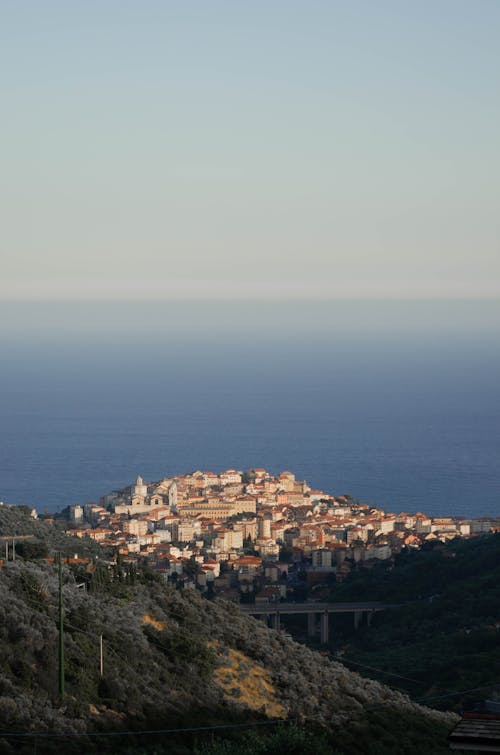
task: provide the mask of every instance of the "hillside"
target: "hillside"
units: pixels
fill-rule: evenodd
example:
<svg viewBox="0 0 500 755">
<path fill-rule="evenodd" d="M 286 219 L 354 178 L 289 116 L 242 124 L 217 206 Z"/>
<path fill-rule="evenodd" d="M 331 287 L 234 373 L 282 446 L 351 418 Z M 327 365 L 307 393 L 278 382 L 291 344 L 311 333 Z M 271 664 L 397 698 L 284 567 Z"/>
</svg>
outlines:
<svg viewBox="0 0 500 755">
<path fill-rule="evenodd" d="M 15 506 L 1 505 L 0 510 L 0 537 L 21 536 L 29 536 L 33 539 L 21 540 L 16 541 L 16 553 L 22 557 L 31 558 L 43 557 L 56 551 L 71 557 L 76 551 L 80 555 L 102 555 L 104 551 L 98 544 L 88 538 L 77 538 L 66 533 L 67 521 L 57 518 L 49 523 L 41 519 L 34 519 L 31 515 L 32 509 L 27 506 Z M 4 552 L 0 550 L 0 558 Z"/>
<path fill-rule="evenodd" d="M 354 633 L 348 624 L 338 628 L 336 650 L 341 650 L 344 663 L 372 677 L 388 681 L 414 696 L 430 696 L 434 706 L 459 709 L 463 704 L 498 694 L 498 669 L 500 665 L 500 534 L 491 534 L 468 540 L 456 540 L 432 549 L 400 554 L 393 568 L 381 565 L 370 570 L 359 569 L 343 584 L 334 588 L 331 595 L 334 600 L 360 600 L 367 598 L 402 604 L 399 608 L 379 614 L 374 619 L 371 626 Z M 386 673 L 376 673 L 376 668 Z"/>
<path fill-rule="evenodd" d="M 146 752 L 151 740 L 159 753 L 164 741 L 157 736 L 136 738 L 129 732 L 156 729 L 298 720 L 300 727 L 281 734 L 253 733 L 244 737 L 229 730 L 231 752 L 244 752 L 249 741 L 261 742 L 253 752 L 271 752 L 275 737 L 300 738 L 306 725 L 309 737 L 318 738 L 314 751 L 353 753 L 421 752 L 422 743 L 426 743 L 426 752 L 446 751 L 446 735 L 454 718 L 411 703 L 408 698 L 379 683 L 364 678 L 271 630 L 252 618 L 242 617 L 237 606 L 223 601 L 208 602 L 194 590 L 176 590 L 146 574 L 132 580 L 115 573 L 113 580 L 96 580 L 90 592 L 77 586 L 86 578 L 64 566 L 66 694 L 62 703 L 58 695 L 58 587 L 57 568 L 43 563 L 17 561 L 6 564 L 0 572 L 0 730 L 0 752 L 33 752 L 33 740 L 13 736 L 14 732 L 64 733 L 64 752 L 123 752 L 127 745 L 131 752 Z M 178 734 L 168 736 L 168 752 L 193 752 L 206 733 Z M 40 736 L 37 740 L 37 752 L 52 752 L 61 747 L 61 741 Z M 128 731 L 127 737 L 76 737 L 88 732 L 116 732 Z M 99 675 L 99 637 L 102 633 L 104 650 L 104 674 Z M 210 744 L 215 754 L 225 744 Z M 302 741 L 297 751 L 307 751 Z"/>
</svg>

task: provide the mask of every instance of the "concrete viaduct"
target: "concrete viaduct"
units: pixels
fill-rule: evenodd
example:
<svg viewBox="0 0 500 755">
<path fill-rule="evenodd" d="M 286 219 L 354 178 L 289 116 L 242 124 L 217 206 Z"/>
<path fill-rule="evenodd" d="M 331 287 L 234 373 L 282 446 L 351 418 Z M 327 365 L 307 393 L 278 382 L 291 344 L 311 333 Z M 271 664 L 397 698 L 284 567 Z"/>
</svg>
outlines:
<svg viewBox="0 0 500 755">
<path fill-rule="evenodd" d="M 323 645 L 329 642 L 329 618 L 331 614 L 340 613 L 352 613 L 354 618 L 354 627 L 357 629 L 361 622 L 364 614 L 366 614 L 368 626 L 370 625 L 373 614 L 393 607 L 377 601 L 371 602 L 321 603 L 273 603 L 262 605 L 240 604 L 240 609 L 243 614 L 262 617 L 271 621 L 271 627 L 278 630 L 280 626 L 280 615 L 308 614 L 308 635 L 314 637 L 317 632 L 319 616 L 319 628 L 320 640 Z"/>
<path fill-rule="evenodd" d="M 5 559 L 9 561 L 9 543 L 12 547 L 11 555 L 12 553 L 12 560 L 16 561 L 15 560 L 16 554 L 15 549 L 15 545 L 17 541 L 22 541 L 35 539 L 35 535 L 11 535 L 7 536 L 0 536 L 0 554 L 1 552 L 1 548 L 5 543 Z"/>
</svg>

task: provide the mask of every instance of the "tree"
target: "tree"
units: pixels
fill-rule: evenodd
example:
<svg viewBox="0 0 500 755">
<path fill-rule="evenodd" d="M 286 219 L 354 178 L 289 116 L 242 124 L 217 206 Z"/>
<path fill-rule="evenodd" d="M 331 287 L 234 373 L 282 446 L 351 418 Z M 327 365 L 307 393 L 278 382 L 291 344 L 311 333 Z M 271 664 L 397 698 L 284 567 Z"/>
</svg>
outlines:
<svg viewBox="0 0 500 755">
<path fill-rule="evenodd" d="M 280 561 L 282 561 L 286 563 L 288 563 L 292 562 L 293 558 L 293 548 L 287 545 L 283 545 L 280 550 Z"/>
</svg>

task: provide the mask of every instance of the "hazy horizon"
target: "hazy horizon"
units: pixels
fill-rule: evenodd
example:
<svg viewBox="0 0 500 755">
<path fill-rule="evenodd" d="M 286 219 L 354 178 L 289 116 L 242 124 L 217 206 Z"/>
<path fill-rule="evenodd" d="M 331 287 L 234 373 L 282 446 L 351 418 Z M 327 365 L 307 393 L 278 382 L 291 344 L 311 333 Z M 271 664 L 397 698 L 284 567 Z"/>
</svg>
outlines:
<svg viewBox="0 0 500 755">
<path fill-rule="evenodd" d="M 130 481 L 139 472 L 148 480 L 193 469 L 264 467 L 274 471 L 290 468 L 315 486 L 337 494 L 348 493 L 386 508 L 470 515 L 498 514 L 499 466 L 500 302 L 209 302 L 0 304 L 0 346 L 2 357 L 0 404 L 3 434 L 0 445 L 1 497 L 8 501 L 23 501 L 51 508 L 97 497 Z"/>
<path fill-rule="evenodd" d="M 96 299 L 54 300 L 36 299 L 17 301 L 0 299 L 0 313 L 3 331 L 52 328 L 56 331 L 68 327 L 82 329 L 122 329 L 131 328 L 132 332 L 148 327 L 155 329 L 179 328 L 185 330 L 191 327 L 234 329 L 238 327 L 277 330 L 295 328 L 322 331 L 326 329 L 371 330 L 379 328 L 420 330 L 443 329 L 500 330 L 500 298 L 481 299 L 373 298 L 352 297 L 339 299 L 273 299 L 269 298 L 241 299 L 156 299 L 110 300 Z"/>
</svg>

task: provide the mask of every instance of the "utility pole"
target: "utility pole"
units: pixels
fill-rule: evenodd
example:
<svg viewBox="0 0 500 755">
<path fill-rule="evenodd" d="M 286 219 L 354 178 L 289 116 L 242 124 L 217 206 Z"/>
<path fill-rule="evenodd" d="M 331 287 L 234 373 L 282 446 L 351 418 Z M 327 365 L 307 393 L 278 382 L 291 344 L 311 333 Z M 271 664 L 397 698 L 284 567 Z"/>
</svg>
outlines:
<svg viewBox="0 0 500 755">
<path fill-rule="evenodd" d="M 64 618 L 63 603 L 62 580 L 62 557 L 59 551 L 58 563 L 59 571 L 59 690 L 61 699 L 64 699 L 65 687 L 64 653 Z"/>
<path fill-rule="evenodd" d="M 16 560 L 15 545 L 15 540 L 13 537 L 12 542 L 12 560 L 14 561 Z"/>
</svg>

